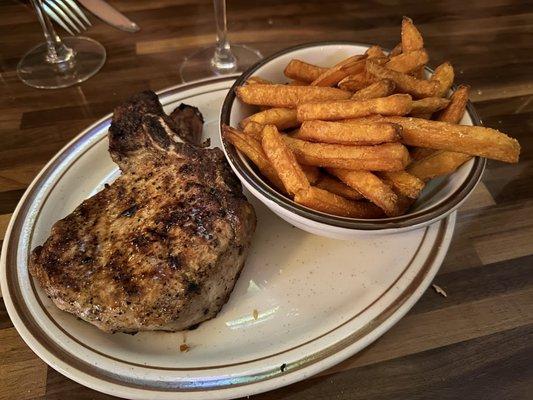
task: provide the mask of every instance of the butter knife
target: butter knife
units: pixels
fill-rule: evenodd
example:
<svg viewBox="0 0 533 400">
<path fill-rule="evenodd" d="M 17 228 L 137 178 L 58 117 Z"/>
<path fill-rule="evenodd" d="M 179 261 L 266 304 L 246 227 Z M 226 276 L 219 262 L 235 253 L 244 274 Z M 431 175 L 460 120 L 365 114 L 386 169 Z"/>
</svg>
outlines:
<svg viewBox="0 0 533 400">
<path fill-rule="evenodd" d="M 109 4 L 102 0 L 78 0 L 86 9 L 102 20 L 115 28 L 129 32 L 136 32 L 140 30 L 139 26 Z"/>
</svg>

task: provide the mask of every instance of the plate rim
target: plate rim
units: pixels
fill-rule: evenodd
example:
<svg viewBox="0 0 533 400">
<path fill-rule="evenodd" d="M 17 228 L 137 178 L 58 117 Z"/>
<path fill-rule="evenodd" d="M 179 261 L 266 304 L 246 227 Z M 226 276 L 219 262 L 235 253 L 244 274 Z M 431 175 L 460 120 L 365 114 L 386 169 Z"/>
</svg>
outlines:
<svg viewBox="0 0 533 400">
<path fill-rule="evenodd" d="M 7 279 L 7 269 L 6 264 L 8 247 L 13 240 L 12 233 L 14 222 L 31 191 L 51 166 L 61 162 L 66 156 L 65 151 L 74 145 L 79 138 L 96 129 L 102 124 L 108 122 L 111 112 L 94 123 L 77 135 L 58 152 L 44 167 L 28 187 L 14 212 L 6 233 L 2 251 L 1 265 L 3 278 L 1 282 L 6 307 L 15 327 L 23 339 L 36 354 L 52 367 L 73 380 L 97 390 L 112 394 L 131 395 L 132 388 L 119 385 L 126 392 L 113 390 L 106 391 L 106 386 L 96 383 L 101 382 L 98 377 L 95 383 L 85 378 L 85 372 L 75 369 L 63 367 L 53 360 L 56 356 L 52 353 L 48 354 L 48 348 L 41 349 L 39 344 L 34 342 L 33 334 L 26 326 L 19 316 L 12 301 L 10 283 Z M 246 383 L 241 386 L 233 386 L 217 389 L 222 398 L 227 391 L 231 391 L 233 395 L 244 395 L 272 389 L 304 378 L 306 374 L 301 372 L 313 366 L 322 370 L 329 366 L 327 359 L 333 359 L 341 353 L 342 349 L 310 365 L 300 365 L 290 369 L 290 374 L 284 374 L 258 382 L 252 382 Z M 437 248 L 436 255 L 425 272 L 424 278 L 427 278 L 429 273 L 435 274 L 438 270 L 442 261 L 434 262 L 439 258 L 443 258 L 448 248 L 455 223 L 455 213 L 438 223 L 447 225 L 443 230 L 441 241 L 442 246 L 433 246 L 431 253 Z M 160 96 L 170 95 L 199 86 L 203 86 L 234 79 L 234 76 L 226 76 L 180 85 L 176 85 L 158 92 Z M 414 304 L 425 290 L 420 285 L 413 289 L 411 296 L 404 298 L 404 302 L 393 311 L 396 312 L 411 299 Z M 214 389 L 202 392 L 172 391 L 173 395 L 184 394 L 190 398 L 193 393 L 210 393 L 210 397 L 213 398 Z M 412 303 L 402 315 L 395 318 L 387 317 L 378 327 L 387 323 L 394 324 L 411 308 Z M 161 393 L 150 388 L 139 388 L 144 395 L 148 394 Z M 250 392 L 241 388 L 253 388 L 259 386 L 264 386 L 265 382 L 267 387 Z M 275 378 L 283 381 L 268 388 L 268 382 L 274 382 Z M 372 341 L 383 334 L 389 328 L 384 328 Z M 358 350 L 346 354 L 345 359 Z M 423 263 L 428 264 L 429 255 Z M 374 332 L 378 328 L 370 329 L 370 333 Z M 37 324 L 36 329 L 42 329 Z M 354 345 L 360 342 L 355 340 Z M 425 270 L 421 267 L 419 272 Z M 410 281 L 409 287 L 414 283 Z M 435 243 L 439 242 L 435 238 Z M 341 361 L 337 360 L 333 364 Z"/>
</svg>

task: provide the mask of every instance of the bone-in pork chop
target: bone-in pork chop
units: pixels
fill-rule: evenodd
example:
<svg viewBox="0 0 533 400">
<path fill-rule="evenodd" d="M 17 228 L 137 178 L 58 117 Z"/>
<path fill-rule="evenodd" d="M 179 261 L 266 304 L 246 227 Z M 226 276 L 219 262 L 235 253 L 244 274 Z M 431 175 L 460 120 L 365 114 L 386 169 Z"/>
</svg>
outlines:
<svg viewBox="0 0 533 400">
<path fill-rule="evenodd" d="M 182 141 L 181 136 L 190 139 L 197 133 L 189 131 L 203 125 L 201 114 L 184 105 L 174 111 L 171 118 L 164 113 L 156 95 L 152 92 L 142 92 L 115 109 L 109 133 L 109 152 L 123 174 L 114 182 L 92 197 L 84 201 L 69 215 L 55 224 L 47 241 L 33 250 L 30 262 L 30 272 L 58 307 L 79 317 L 108 332 L 136 332 L 142 330 L 178 330 L 185 329 L 215 316 L 227 300 L 244 264 L 256 222 L 254 210 L 243 195 L 240 183 L 233 174 L 220 149 L 204 149 Z"/>
</svg>

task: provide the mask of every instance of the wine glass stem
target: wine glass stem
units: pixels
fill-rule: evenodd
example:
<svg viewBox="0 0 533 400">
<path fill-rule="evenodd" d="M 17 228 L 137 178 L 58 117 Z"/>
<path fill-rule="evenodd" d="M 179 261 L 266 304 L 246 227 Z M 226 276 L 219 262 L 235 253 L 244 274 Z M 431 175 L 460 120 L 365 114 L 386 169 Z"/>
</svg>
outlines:
<svg viewBox="0 0 533 400">
<path fill-rule="evenodd" d="M 56 33 L 50 20 L 44 10 L 42 0 L 31 0 L 32 3 L 35 9 L 40 23 L 42 27 L 47 47 L 46 62 L 56 64 L 65 64 L 65 66 L 73 62 L 75 53 L 69 47 L 65 46 L 61 39 Z"/>
<path fill-rule="evenodd" d="M 217 36 L 217 43 L 214 55 L 211 61 L 211 65 L 214 71 L 221 74 L 234 71 L 237 67 L 237 60 L 231 51 L 231 47 L 227 37 L 226 0 L 213 0 L 215 16 Z"/>
</svg>

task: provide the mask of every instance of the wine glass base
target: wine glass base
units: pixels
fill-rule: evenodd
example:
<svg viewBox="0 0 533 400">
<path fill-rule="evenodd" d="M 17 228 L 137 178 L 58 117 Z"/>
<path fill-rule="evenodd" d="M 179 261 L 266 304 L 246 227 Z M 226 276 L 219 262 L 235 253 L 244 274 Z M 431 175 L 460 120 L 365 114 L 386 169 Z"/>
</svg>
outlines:
<svg viewBox="0 0 533 400">
<path fill-rule="evenodd" d="M 187 57 L 182 63 L 179 68 L 181 79 L 185 82 L 232 73 L 244 71 L 256 63 L 263 58 L 260 52 L 245 45 L 231 44 L 231 50 L 237 61 L 236 68 L 221 71 L 213 69 L 211 61 L 215 52 L 216 46 L 214 45 L 203 48 Z"/>
<path fill-rule="evenodd" d="M 84 81 L 98 72 L 103 65 L 106 59 L 106 52 L 104 47 L 99 43 L 90 38 L 82 37 L 67 37 L 62 40 L 65 45 L 74 51 L 75 55 L 70 62 L 58 63 L 50 63 L 46 61 L 47 51 L 46 43 L 41 43 L 26 53 L 17 66 L 17 73 L 20 79 L 26 84 L 32 87 L 44 89 L 52 89 L 68 87 Z"/>
</svg>

